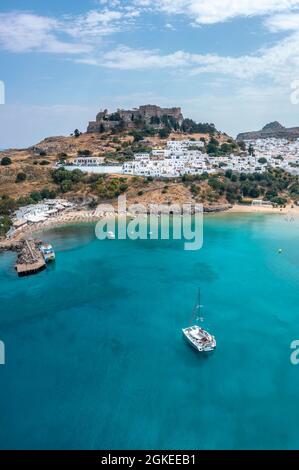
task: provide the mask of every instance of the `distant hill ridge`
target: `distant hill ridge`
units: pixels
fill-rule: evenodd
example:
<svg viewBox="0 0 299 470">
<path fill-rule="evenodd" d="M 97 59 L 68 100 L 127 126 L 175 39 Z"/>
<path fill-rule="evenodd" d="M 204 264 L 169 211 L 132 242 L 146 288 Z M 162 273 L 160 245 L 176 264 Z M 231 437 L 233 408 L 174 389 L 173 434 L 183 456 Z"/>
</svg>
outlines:
<svg viewBox="0 0 299 470">
<path fill-rule="evenodd" d="M 278 138 L 276 139 L 283 138 L 292 139 L 299 138 L 299 127 L 287 128 L 281 125 L 278 121 L 274 121 L 264 126 L 262 130 L 258 131 L 241 133 L 237 136 L 237 141 L 250 140 L 264 139 L 269 138 Z"/>
</svg>

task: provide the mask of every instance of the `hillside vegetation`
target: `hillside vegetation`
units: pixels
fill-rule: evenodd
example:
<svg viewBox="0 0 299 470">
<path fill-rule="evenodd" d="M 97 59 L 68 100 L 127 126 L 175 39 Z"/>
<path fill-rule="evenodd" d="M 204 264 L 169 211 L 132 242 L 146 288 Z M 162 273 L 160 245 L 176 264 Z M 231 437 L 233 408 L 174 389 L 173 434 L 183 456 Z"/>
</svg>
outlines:
<svg viewBox="0 0 299 470">
<path fill-rule="evenodd" d="M 173 133 L 164 138 L 157 135 L 152 136 L 148 135 L 146 130 L 141 129 L 117 134 L 109 132 L 104 133 L 84 134 L 73 135 L 68 137 L 50 137 L 27 149 L 0 152 L 0 161 L 7 158 L 11 159 L 11 164 L 5 165 L 0 165 L 0 196 L 6 195 L 15 198 L 28 196 L 35 191 L 40 191 L 46 188 L 50 190 L 59 189 L 52 178 L 52 168 L 57 161 L 66 162 L 80 155 L 87 156 L 103 157 L 106 164 L 120 164 L 133 158 L 136 152 L 146 152 L 155 147 L 165 146 L 166 140 L 171 139 L 177 140 L 186 139 L 205 139 L 208 147 L 211 140 L 212 151 L 215 141 L 219 144 L 218 149 L 223 145 L 231 145 L 231 139 L 224 134 L 217 133 L 212 137 L 208 134 Z M 82 185 L 73 185 L 68 192 L 65 184 L 63 189 L 65 193 L 71 192 L 70 196 L 79 196 L 86 193 L 86 189 L 92 191 L 92 187 L 83 189 Z"/>
<path fill-rule="evenodd" d="M 146 129 L 135 129 L 130 131 L 117 133 L 113 132 L 86 134 L 76 132 L 68 137 L 51 137 L 28 149 L 4 151 L 0 155 L 0 233 L 5 232 L 9 226 L 11 214 L 16 208 L 26 204 L 38 203 L 44 199 L 60 196 L 95 207 L 102 202 L 114 202 L 119 195 L 126 194 L 129 203 L 202 203 L 207 206 L 220 205 L 235 203 L 249 203 L 256 198 L 268 200 L 277 205 L 282 205 L 299 200 L 299 189 L 298 178 L 279 170 L 270 170 L 263 174 L 238 174 L 228 171 L 211 175 L 185 176 L 173 179 L 157 179 L 128 176 L 84 174 L 79 170 L 70 172 L 62 168 L 56 170 L 54 166 L 58 161 L 65 162 L 79 155 L 103 157 L 106 164 L 122 163 L 133 158 L 135 152 L 146 152 L 155 147 L 165 146 L 166 140 L 201 139 L 205 142 L 205 152 L 218 156 L 244 152 L 243 142 L 237 143 L 227 135 L 216 131 L 211 134 L 191 134 L 179 132 L 172 133 L 163 138 L 159 135 L 149 135 Z"/>
</svg>

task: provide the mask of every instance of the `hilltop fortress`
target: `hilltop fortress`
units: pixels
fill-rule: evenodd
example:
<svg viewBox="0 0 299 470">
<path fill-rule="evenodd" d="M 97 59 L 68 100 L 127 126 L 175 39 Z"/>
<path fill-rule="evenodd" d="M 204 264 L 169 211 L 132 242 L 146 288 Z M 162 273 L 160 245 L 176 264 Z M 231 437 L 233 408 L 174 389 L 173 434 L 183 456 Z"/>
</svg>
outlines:
<svg viewBox="0 0 299 470">
<path fill-rule="evenodd" d="M 96 117 L 96 121 L 90 122 L 87 129 L 87 133 L 102 132 L 115 129 L 130 129 L 137 128 L 144 125 L 153 127 L 158 129 L 164 127 L 165 123 L 170 121 L 175 128 L 176 124 L 178 127 L 182 125 L 184 119 L 180 107 L 168 108 L 164 108 L 154 105 L 145 105 L 131 110 L 126 110 L 118 109 L 116 113 L 109 114 L 107 110 L 101 111 Z"/>
</svg>

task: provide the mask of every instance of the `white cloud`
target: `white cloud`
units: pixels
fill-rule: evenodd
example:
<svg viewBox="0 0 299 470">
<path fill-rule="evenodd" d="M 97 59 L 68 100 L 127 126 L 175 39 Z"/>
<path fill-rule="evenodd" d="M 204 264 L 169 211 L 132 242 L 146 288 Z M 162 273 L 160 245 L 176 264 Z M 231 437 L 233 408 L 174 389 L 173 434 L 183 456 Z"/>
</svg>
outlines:
<svg viewBox="0 0 299 470">
<path fill-rule="evenodd" d="M 275 15 L 267 19 L 265 22 L 266 27 L 272 32 L 289 31 L 299 30 L 299 15 L 298 13 L 294 13 L 292 14 L 285 14 Z"/>
<path fill-rule="evenodd" d="M 299 32 L 293 34 L 282 41 L 271 47 L 262 49 L 255 54 L 236 57 L 222 56 L 215 54 L 191 54 L 182 50 L 176 51 L 170 54 L 162 54 L 159 50 L 133 49 L 125 46 L 121 46 L 108 52 L 104 53 L 98 58 L 89 58 L 77 59 L 78 62 L 114 69 L 125 70 L 146 70 L 163 69 L 167 70 L 180 69 L 183 74 L 191 76 L 207 73 L 230 76 L 240 79 L 250 80 L 260 77 L 267 77 L 277 82 L 285 82 L 299 75 Z"/>
<path fill-rule="evenodd" d="M 180 69 L 191 76 L 207 73 L 234 77 L 241 79 L 251 80 L 261 77 L 270 79 L 278 83 L 287 83 L 299 75 L 299 13 L 293 13 L 275 14 L 266 18 L 265 25 L 271 32 L 288 31 L 289 35 L 272 46 L 265 47 L 252 54 L 243 55 L 236 57 L 213 54 L 196 54 L 181 50 L 166 54 L 158 50 L 138 49 L 121 46 L 102 54 L 99 58 L 84 59 L 86 63 L 114 69 L 127 70 L 163 69 L 167 70 Z M 257 15 L 268 14 L 291 9 L 299 4 L 299 0 L 237 0 L 158 0 L 136 0 L 139 6 L 152 8 L 153 6 L 169 13 L 192 13 L 193 19 L 199 22 L 214 22 L 243 15 Z"/>
<path fill-rule="evenodd" d="M 59 19 L 50 17 L 42 16 L 27 12 L 20 12 L 0 13 L 0 47 L 6 50 L 17 53 L 38 51 L 39 52 L 66 54 L 82 54 L 91 52 L 99 41 L 101 37 L 118 32 L 126 28 L 132 27 L 135 18 L 140 13 L 130 8 L 123 11 L 104 9 L 100 11 L 94 10 L 88 12 L 84 15 L 74 16 L 65 16 Z"/>
<path fill-rule="evenodd" d="M 101 9 L 88 11 L 85 15 L 65 16 L 58 19 L 25 12 L 0 13 L 0 47 L 12 52 L 28 52 L 35 51 L 76 56 L 75 62 L 119 70 L 181 70 L 183 74 L 190 76 L 208 73 L 245 79 L 254 79 L 258 77 L 266 77 L 280 83 L 293 80 L 299 76 L 299 13 L 289 11 L 299 4 L 299 0 L 158 0 L 133 0 L 125 5 L 118 0 L 113 3 L 101 0 Z M 236 57 L 214 54 L 198 54 L 180 50 L 165 54 L 159 50 L 144 48 L 131 48 L 123 45 L 106 50 L 99 48 L 103 36 L 131 28 L 143 8 L 154 8 L 170 13 L 179 14 L 188 14 L 196 24 L 211 23 L 239 16 L 270 14 L 263 23 L 272 32 L 285 31 L 289 35 L 272 46 L 258 50 L 253 54 Z M 172 23 L 165 23 L 165 29 L 172 29 Z"/>
<path fill-rule="evenodd" d="M 153 9 L 164 12 L 168 14 L 180 14 L 189 16 L 194 21 L 200 24 L 211 24 L 226 21 L 233 18 L 240 17 L 245 17 L 266 15 L 270 15 L 274 13 L 289 11 L 295 7 L 299 7 L 299 0 L 134 0 L 135 4 L 140 7 Z"/>
<path fill-rule="evenodd" d="M 40 16 L 28 13 L 16 13 L 0 14 L 0 45 L 5 49 L 12 52 L 24 52 L 37 51 L 53 53 L 64 53 L 75 54 L 87 52 L 91 49 L 88 45 L 67 42 L 59 39 L 57 34 L 61 28 L 59 21 L 53 18 Z"/>
<path fill-rule="evenodd" d="M 158 50 L 137 49 L 120 46 L 99 55 L 99 46 L 103 37 L 132 27 L 141 10 L 145 8 L 155 8 L 168 13 L 189 15 L 196 24 L 217 22 L 238 16 L 259 15 L 289 10 L 299 5 L 299 0 L 153 0 L 133 0 L 130 4 L 115 0 L 113 3 L 101 0 L 102 9 L 92 10 L 83 15 L 73 16 L 65 16 L 59 19 L 22 12 L 0 13 L 0 47 L 12 52 L 28 52 L 35 51 L 53 53 L 79 55 L 77 62 L 125 70 L 160 68 L 170 69 L 182 67 L 193 69 L 193 74 L 212 72 L 233 75 L 240 78 L 246 77 L 250 78 L 261 74 L 281 76 L 298 64 L 297 56 L 299 23 L 299 13 L 282 13 L 270 16 L 265 21 L 266 26 L 271 32 L 286 31 L 293 32 L 279 44 L 251 55 L 235 57 L 213 55 L 193 54 L 179 50 L 164 55 Z M 170 30 L 174 26 L 168 21 L 164 27 Z"/>
<path fill-rule="evenodd" d="M 74 37 L 79 38 L 99 37 L 115 33 L 129 28 L 139 14 L 139 12 L 135 11 L 107 10 L 109 9 L 100 11 L 94 10 L 88 12 L 84 15 L 81 15 L 77 17 L 68 17 L 65 21 L 64 30 L 70 35 Z"/>
<path fill-rule="evenodd" d="M 123 46 L 121 46 L 113 50 L 105 53 L 96 63 L 105 67 L 125 70 L 146 69 L 157 68 L 155 69 L 174 68 L 188 66 L 189 62 L 189 54 L 182 51 L 178 51 L 171 54 L 161 55 L 159 51 L 153 50 L 154 51 L 143 49 L 133 49 Z"/>
</svg>

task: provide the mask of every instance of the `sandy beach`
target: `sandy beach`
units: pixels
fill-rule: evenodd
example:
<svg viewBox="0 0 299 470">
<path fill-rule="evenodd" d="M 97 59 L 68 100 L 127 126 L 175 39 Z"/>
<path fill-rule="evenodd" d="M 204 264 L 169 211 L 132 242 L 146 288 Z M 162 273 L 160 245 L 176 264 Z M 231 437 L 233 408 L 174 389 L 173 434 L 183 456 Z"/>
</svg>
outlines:
<svg viewBox="0 0 299 470">
<path fill-rule="evenodd" d="M 83 211 L 73 211 L 65 212 L 55 217 L 52 217 L 43 222 L 26 226 L 18 229 L 10 240 L 12 241 L 16 241 L 28 236 L 33 233 L 61 226 L 72 224 L 83 223 L 96 222 L 100 220 L 104 217 L 111 215 L 107 214 L 100 213 L 96 211 L 85 210 Z"/>
<path fill-rule="evenodd" d="M 34 233 L 49 229 L 72 224 L 96 222 L 106 217 L 110 217 L 114 214 L 100 212 L 96 210 L 72 210 L 74 211 L 69 211 L 50 218 L 43 222 L 25 226 L 16 231 L 13 237 L 11 237 L 10 241 L 17 241 Z M 283 208 L 277 208 L 270 206 L 255 206 L 235 205 L 227 211 L 219 213 L 252 213 L 275 214 L 286 214 L 290 216 L 299 216 L 299 206 L 292 206 L 290 205 Z M 133 214 L 127 213 L 128 218 Z M 119 215 L 125 215 L 124 213 Z"/>
<path fill-rule="evenodd" d="M 258 206 L 234 205 L 232 208 L 227 211 L 227 213 L 253 213 L 274 214 L 278 214 L 299 215 L 299 206 L 291 205 L 286 205 L 288 206 L 282 208 L 278 207 L 268 206 Z"/>
</svg>

